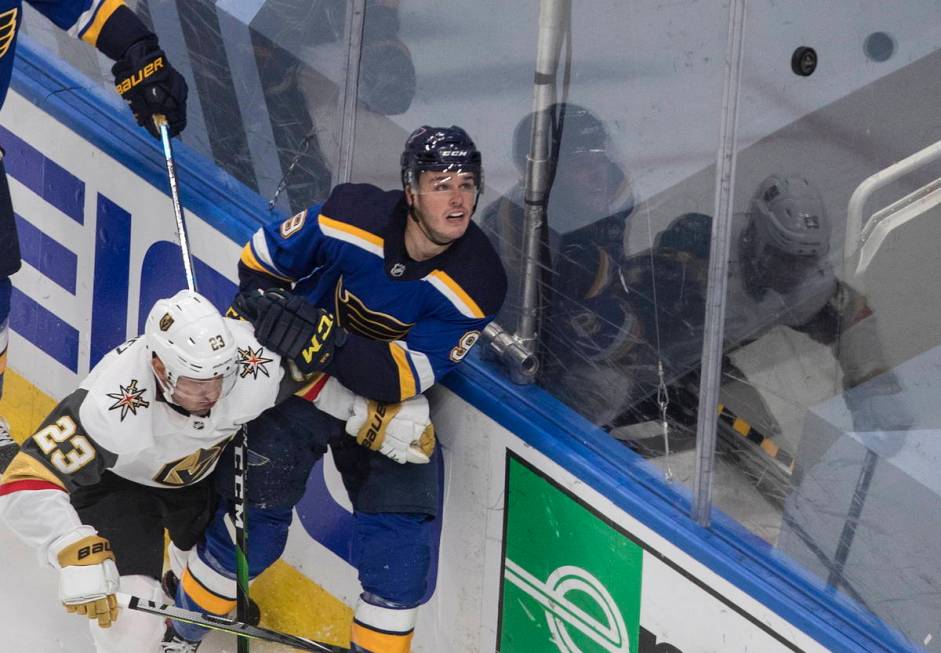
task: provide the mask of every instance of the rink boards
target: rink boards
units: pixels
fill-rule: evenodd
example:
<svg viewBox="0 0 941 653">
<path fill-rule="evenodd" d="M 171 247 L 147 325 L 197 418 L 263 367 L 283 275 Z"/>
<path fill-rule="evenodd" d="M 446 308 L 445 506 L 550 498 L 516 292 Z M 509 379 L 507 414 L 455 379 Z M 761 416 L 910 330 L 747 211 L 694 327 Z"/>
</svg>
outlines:
<svg viewBox="0 0 941 653">
<path fill-rule="evenodd" d="M 783 568 L 745 557 L 734 541 L 676 518 L 677 489 L 661 484 L 654 469 L 561 408 L 549 414 L 533 409 L 553 401 L 535 388 L 517 389 L 487 371 L 486 365 L 473 357 L 433 393 L 434 415 L 443 453 L 444 520 L 433 595 L 421 611 L 415 651 L 489 651 L 636 652 L 887 650 L 847 606 L 835 608 L 807 579 L 782 580 Z M 15 276 L 10 364 L 31 399 L 11 417 L 18 435 L 36 424 L 35 406 L 45 406 L 70 391 L 107 350 L 140 331 L 150 303 L 185 286 L 159 144 L 133 125 L 128 112 L 116 113 L 113 101 L 92 91 L 49 92 L 74 86 L 67 72 L 52 69 L 23 42 L 14 87 L 0 116 L 0 134 L 24 251 L 24 269 Z M 357 590 L 355 571 L 346 560 L 345 537 L 350 527 L 349 504 L 329 459 L 315 470 L 293 526 L 280 577 L 263 585 L 259 598 L 272 626 L 343 643 Z M 181 147 L 178 166 L 200 290 L 223 307 L 234 292 L 239 251 L 265 213 L 263 201 Z M 755 546 L 745 530 L 727 528 Z M 315 604 L 291 599 L 316 595 Z M 308 579 L 329 592 L 325 598 Z M 289 598 L 277 591 L 290 585 Z"/>
</svg>

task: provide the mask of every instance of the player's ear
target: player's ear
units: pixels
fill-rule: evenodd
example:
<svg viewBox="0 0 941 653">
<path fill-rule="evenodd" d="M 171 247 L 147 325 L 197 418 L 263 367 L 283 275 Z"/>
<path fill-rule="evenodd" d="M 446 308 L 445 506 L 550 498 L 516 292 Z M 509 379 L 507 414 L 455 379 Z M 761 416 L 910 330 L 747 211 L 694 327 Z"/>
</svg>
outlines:
<svg viewBox="0 0 941 653">
<path fill-rule="evenodd" d="M 414 200 L 414 195 L 410 184 L 404 187 L 404 190 L 406 201 L 409 207 L 413 206 Z"/>
</svg>

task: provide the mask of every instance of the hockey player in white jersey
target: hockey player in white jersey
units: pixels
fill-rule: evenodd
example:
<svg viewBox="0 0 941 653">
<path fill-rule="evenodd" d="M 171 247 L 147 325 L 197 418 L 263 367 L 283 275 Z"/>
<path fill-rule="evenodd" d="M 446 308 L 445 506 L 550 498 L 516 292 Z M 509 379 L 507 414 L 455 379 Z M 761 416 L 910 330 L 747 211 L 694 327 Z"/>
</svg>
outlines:
<svg viewBox="0 0 941 653">
<path fill-rule="evenodd" d="M 165 601 L 159 581 L 163 563 L 163 532 L 165 528 L 177 550 L 191 549 L 214 513 L 215 501 L 212 482 L 207 480 L 223 450 L 241 426 L 281 400 L 297 393 L 337 418 L 345 421 L 366 404 L 334 380 L 300 384 L 282 372 L 281 358 L 256 342 L 250 323 L 223 318 L 205 297 L 185 289 L 172 298 L 159 300 L 148 315 L 144 336 L 129 340 L 108 354 L 71 395 L 63 399 L 16 455 L 0 481 L 0 515 L 10 528 L 38 553 L 39 561 L 59 571 L 59 596 L 67 610 L 92 619 L 91 632 L 99 653 L 193 651 L 196 646 L 181 639 L 157 617 L 132 611 L 118 616 L 114 593 L 119 590 L 152 601 Z M 426 402 L 416 412 L 414 405 L 386 431 L 390 447 L 396 427 L 417 416 L 422 428 L 429 426 Z M 412 434 L 417 426 L 409 421 L 405 430 Z"/>
<path fill-rule="evenodd" d="M 574 406 L 610 428 L 660 418 L 658 363 L 663 365 L 665 382 L 670 385 L 670 413 L 678 422 L 695 424 L 712 220 L 707 214 L 689 213 L 676 218 L 656 239 L 652 249 L 622 261 L 616 274 L 594 274 L 597 286 L 590 297 L 572 290 L 564 294 L 570 300 L 559 305 L 555 317 L 567 327 L 552 332 L 573 334 L 559 351 L 572 351 L 563 375 L 551 378 L 565 388 Z M 802 176 L 770 175 L 757 186 L 745 212 L 732 215 L 723 346 L 726 355 L 783 325 L 805 334 L 817 342 L 832 347 L 845 390 L 879 376 L 879 381 L 845 396 L 855 419 L 864 417 L 868 427 L 905 424 L 909 419 L 896 400 L 899 387 L 893 375 L 886 373 L 875 318 L 864 297 L 835 275 L 829 256 L 832 225 L 819 191 Z M 749 404 L 755 428 L 770 438 L 780 429 L 761 397 L 726 358 L 720 402 L 729 407 L 734 392 L 738 404 Z M 878 421 L 868 416 L 878 412 Z"/>
</svg>

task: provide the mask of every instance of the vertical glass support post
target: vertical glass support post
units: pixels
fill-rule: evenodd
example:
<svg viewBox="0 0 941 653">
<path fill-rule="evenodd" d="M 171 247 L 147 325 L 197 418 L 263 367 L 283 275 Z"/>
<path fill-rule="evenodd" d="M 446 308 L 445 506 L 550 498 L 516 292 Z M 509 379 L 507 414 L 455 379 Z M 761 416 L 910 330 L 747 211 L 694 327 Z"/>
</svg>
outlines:
<svg viewBox="0 0 941 653">
<path fill-rule="evenodd" d="M 349 182 L 351 178 L 353 161 L 353 151 L 356 127 L 356 112 L 365 20 L 365 0 L 354 0 L 348 3 L 347 12 L 347 65 L 345 83 L 340 90 L 341 95 L 338 104 L 341 109 L 341 126 L 338 140 L 337 163 L 334 185 Z"/>
<path fill-rule="evenodd" d="M 556 101 L 556 79 L 560 53 L 570 14 L 570 0 L 542 0 L 540 6 L 539 29 L 533 96 L 533 117 L 531 148 L 528 156 L 525 184 L 523 238 L 522 304 L 516 336 L 527 351 L 534 352 L 539 310 L 538 292 L 540 235 L 545 218 L 545 201 L 550 177 L 551 138 L 548 109 Z"/>
<path fill-rule="evenodd" d="M 734 177 L 736 165 L 736 143 L 739 96 L 744 45 L 744 23 L 747 0 L 732 0 L 729 12 L 729 33 L 726 60 L 726 72 L 723 95 L 719 145 L 716 167 L 716 186 L 710 250 L 698 411 L 695 473 L 693 490 L 694 494 L 692 516 L 700 526 L 708 526 L 710 522 L 717 428 L 716 409 L 719 397 L 729 252 L 730 247 Z"/>
</svg>

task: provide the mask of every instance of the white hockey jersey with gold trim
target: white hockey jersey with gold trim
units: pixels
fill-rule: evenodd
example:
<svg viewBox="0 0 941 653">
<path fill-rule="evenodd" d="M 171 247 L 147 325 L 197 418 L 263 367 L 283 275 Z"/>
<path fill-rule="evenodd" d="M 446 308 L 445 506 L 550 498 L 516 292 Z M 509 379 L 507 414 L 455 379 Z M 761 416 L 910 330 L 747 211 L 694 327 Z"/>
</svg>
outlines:
<svg viewBox="0 0 941 653">
<path fill-rule="evenodd" d="M 238 348 L 237 378 L 231 391 L 204 417 L 184 414 L 158 396 L 159 388 L 150 364 L 151 355 L 143 337 L 126 342 L 104 357 L 75 392 L 63 399 L 44 421 L 37 432 L 25 441 L 0 481 L 0 515 L 23 540 L 38 550 L 43 561 L 50 542 L 82 524 L 70 503 L 67 492 L 96 484 L 106 470 L 141 485 L 177 489 L 200 481 L 213 470 L 226 443 L 238 432 L 239 427 L 297 389 L 297 384 L 284 376 L 280 357 L 259 345 L 247 323 L 229 320 L 229 326 Z"/>
</svg>

